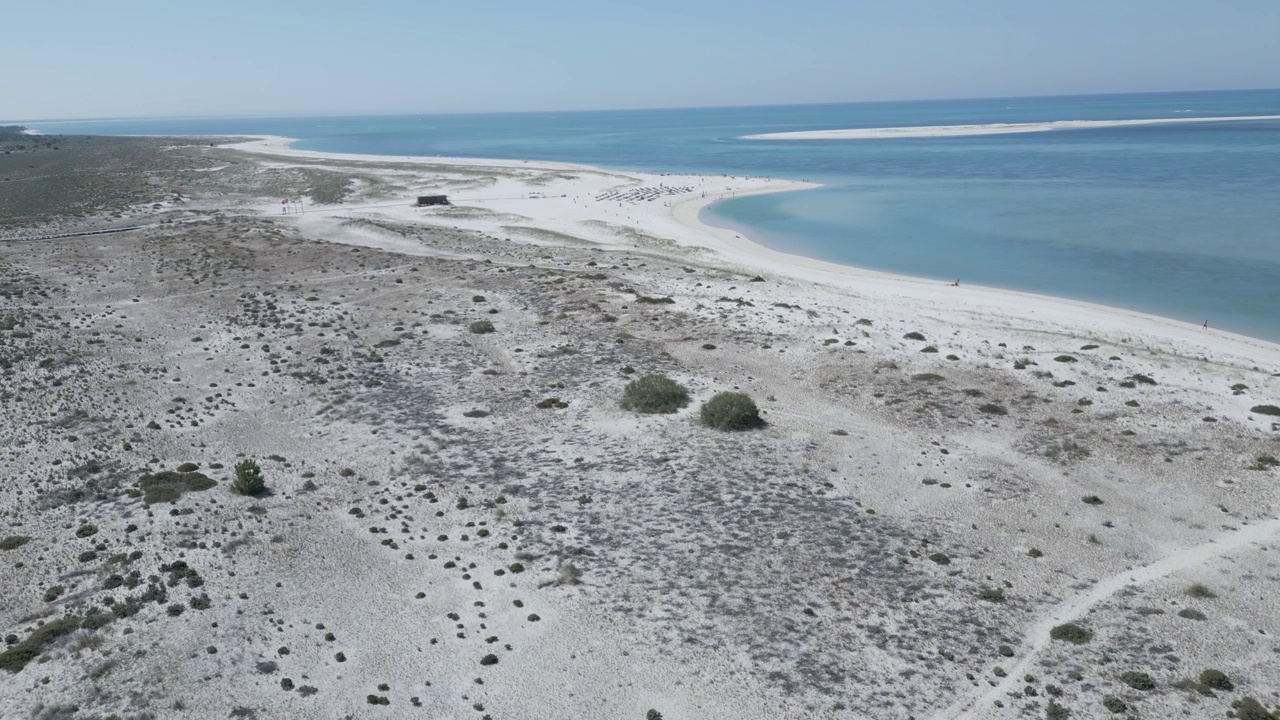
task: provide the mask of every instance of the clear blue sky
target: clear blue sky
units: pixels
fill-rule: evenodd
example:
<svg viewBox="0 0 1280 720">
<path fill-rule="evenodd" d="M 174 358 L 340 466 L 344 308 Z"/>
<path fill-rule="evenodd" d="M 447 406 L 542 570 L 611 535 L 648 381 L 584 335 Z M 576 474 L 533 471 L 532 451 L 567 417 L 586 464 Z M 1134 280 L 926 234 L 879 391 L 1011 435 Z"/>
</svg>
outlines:
<svg viewBox="0 0 1280 720">
<path fill-rule="evenodd" d="M 1280 0 L 593 0 L 366 0 L 226 0 L 198 3 L 181 0 L 0 0 L 0 118 L 19 119 L 189 115 L 326 114 L 606 109 L 1280 87 Z"/>
</svg>

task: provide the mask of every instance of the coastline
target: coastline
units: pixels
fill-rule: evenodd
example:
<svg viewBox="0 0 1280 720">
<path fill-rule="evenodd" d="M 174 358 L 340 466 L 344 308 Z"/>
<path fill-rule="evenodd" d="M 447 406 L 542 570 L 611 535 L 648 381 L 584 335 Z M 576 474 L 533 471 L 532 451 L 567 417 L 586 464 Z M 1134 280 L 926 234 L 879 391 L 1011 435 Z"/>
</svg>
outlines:
<svg viewBox="0 0 1280 720">
<path fill-rule="evenodd" d="M 1064 130 L 1153 125 L 1222 122 L 1236 122 L 1270 120 L 1280 120 L 1280 115 L 1262 115 L 1258 116 L 1241 116 L 1107 120 L 1070 120 L 1024 123 L 997 123 L 966 125 L 932 126 L 911 126 L 797 131 L 746 135 L 739 138 L 746 140 L 831 140 L 958 137 L 1046 132 Z"/>
<path fill-rule="evenodd" d="M 700 217 L 701 211 L 720 200 L 747 195 L 804 190 L 820 186 L 812 183 L 756 178 L 648 173 L 610 170 L 583 164 L 560 162 L 417 156 L 385 156 L 292 149 L 292 138 L 264 135 L 225 147 L 252 153 L 312 160 L 370 164 L 385 163 L 455 167 L 570 171 L 584 174 L 584 178 L 565 182 L 565 199 L 575 192 L 584 205 L 575 205 L 547 197 L 521 198 L 460 194 L 457 201 L 502 214 L 518 213 L 545 231 L 577 235 L 602 244 L 614 244 L 617 237 L 584 231 L 583 222 L 620 220 L 615 215 L 593 218 L 593 211 L 622 214 L 612 208 L 591 207 L 584 198 L 612 185 L 694 183 L 695 191 L 673 197 L 670 207 L 649 204 L 626 210 L 629 226 L 647 235 L 674 240 L 678 246 L 711 252 L 718 259 L 748 271 L 781 274 L 795 281 L 815 283 L 863 295 L 943 309 L 992 327 L 1041 326 L 1055 332 L 1114 339 L 1138 337 L 1178 355 L 1235 356 L 1239 362 L 1274 368 L 1270 372 L 1280 372 L 1280 344 L 1270 341 L 1125 308 L 989 286 L 963 284 L 959 287 L 935 280 L 834 263 L 773 250 L 736 231 L 707 224 Z M 333 206 L 334 212 L 346 212 L 348 208 Z"/>
</svg>

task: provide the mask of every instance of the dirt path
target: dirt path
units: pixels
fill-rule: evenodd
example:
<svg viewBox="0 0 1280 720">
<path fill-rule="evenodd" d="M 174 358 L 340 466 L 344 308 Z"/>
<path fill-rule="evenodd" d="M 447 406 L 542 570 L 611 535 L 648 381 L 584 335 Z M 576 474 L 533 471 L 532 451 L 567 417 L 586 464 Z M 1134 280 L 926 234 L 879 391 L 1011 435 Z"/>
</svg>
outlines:
<svg viewBox="0 0 1280 720">
<path fill-rule="evenodd" d="M 934 720 L 976 720 L 993 717 L 993 703 L 1016 691 L 1029 667 L 1039 654 L 1051 642 L 1049 633 L 1054 626 L 1079 619 L 1091 608 L 1126 587 L 1149 584 L 1186 569 L 1202 565 L 1209 561 L 1231 553 L 1249 545 L 1270 540 L 1280 532 L 1280 517 L 1226 532 L 1211 541 L 1189 548 L 1174 550 L 1157 562 L 1108 577 L 1098 582 L 1089 589 L 1064 601 L 1050 610 L 1024 634 L 1021 647 L 1026 648 L 1025 653 L 997 685 L 960 700 L 933 716 Z"/>
</svg>

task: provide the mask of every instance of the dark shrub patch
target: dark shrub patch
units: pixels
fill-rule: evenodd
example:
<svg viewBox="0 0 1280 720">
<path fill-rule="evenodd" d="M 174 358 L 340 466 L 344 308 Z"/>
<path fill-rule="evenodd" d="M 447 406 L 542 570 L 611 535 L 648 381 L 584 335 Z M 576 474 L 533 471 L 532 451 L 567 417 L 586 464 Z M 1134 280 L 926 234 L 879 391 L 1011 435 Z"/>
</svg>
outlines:
<svg viewBox="0 0 1280 720">
<path fill-rule="evenodd" d="M 238 494 L 252 496 L 262 493 L 265 489 L 265 482 L 259 465 L 253 459 L 245 459 L 237 464 L 235 468 L 235 479 L 232 484 L 232 490 Z"/>
<path fill-rule="evenodd" d="M 1090 495 L 1082 497 L 1082 501 L 1086 504 L 1093 505 L 1101 505 L 1104 501 L 1096 495 Z"/>
<path fill-rule="evenodd" d="M 1151 690 L 1155 688 L 1155 681 L 1146 673 L 1138 671 L 1126 671 L 1120 675 L 1121 681 L 1134 689 L 1146 691 Z"/>
<path fill-rule="evenodd" d="M 1008 410 L 1004 407 L 998 404 L 992 403 L 987 403 L 982 405 L 978 408 L 981 413 L 1000 416 L 1008 415 Z"/>
<path fill-rule="evenodd" d="M 11 535 L 0 540 L 0 550 L 8 551 L 16 549 L 28 543 L 31 539 L 29 536 Z"/>
<path fill-rule="evenodd" d="M 180 473 L 185 473 L 197 471 L 199 466 L 195 463 L 186 462 L 178 466 L 176 470 Z"/>
<path fill-rule="evenodd" d="M 1128 708 L 1126 703 L 1120 698 L 1113 696 L 1106 696 L 1103 700 L 1103 706 L 1109 711 L 1116 714 L 1125 712 Z"/>
<path fill-rule="evenodd" d="M 192 471 L 163 471 L 159 473 L 143 475 L 137 482 L 137 486 L 143 491 L 143 502 L 148 505 L 176 501 L 183 493 L 207 490 L 215 486 L 216 482 L 201 473 Z M 189 463 L 179 467 L 188 467 Z"/>
<path fill-rule="evenodd" d="M 39 654 L 44 647 L 60 637 L 75 631 L 79 626 L 81 621 L 80 617 L 67 617 L 49 622 L 41 626 L 31 633 L 26 640 L 10 648 L 0 655 L 0 669 L 15 673 L 20 671 L 33 659 Z"/>
<path fill-rule="evenodd" d="M 921 333 L 917 331 L 913 331 L 908 333 L 904 335 L 904 339 L 920 341 L 925 341 L 926 337 Z"/>
<path fill-rule="evenodd" d="M 721 392 L 711 398 L 700 408 L 700 418 L 703 424 L 715 429 L 727 431 L 741 431 L 761 427 L 764 423 L 753 400 L 745 393 Z"/>
<path fill-rule="evenodd" d="M 1003 589 L 988 587 L 979 591 L 978 596 L 980 599 L 992 602 L 1004 602 L 1005 600 Z"/>
<path fill-rule="evenodd" d="M 83 523 L 77 530 L 75 534 L 80 538 L 86 538 L 96 534 L 98 531 L 98 527 L 91 523 Z"/>
<path fill-rule="evenodd" d="M 1251 412 L 1264 415 L 1275 416 L 1280 416 L 1280 406 L 1272 405 L 1258 405 L 1251 408 Z"/>
<path fill-rule="evenodd" d="M 538 402 L 535 406 L 539 409 L 564 409 L 568 407 L 568 404 L 557 397 L 549 397 Z"/>
<path fill-rule="evenodd" d="M 1138 384 L 1151 385 L 1153 386 L 1158 385 L 1157 381 L 1145 374 L 1138 373 L 1129 377 L 1131 381 Z"/>
<path fill-rule="evenodd" d="M 930 555 L 929 559 L 939 565 L 949 565 L 951 562 L 950 558 L 944 553 L 938 552 Z"/>
<path fill-rule="evenodd" d="M 689 394 L 686 388 L 670 378 L 660 374 L 651 374 L 634 380 L 626 385 L 621 402 L 621 408 L 647 414 L 658 414 L 673 413 L 689 405 Z"/>
<path fill-rule="evenodd" d="M 1052 628 L 1050 634 L 1051 639 L 1063 641 L 1078 645 L 1087 643 L 1093 638 L 1093 632 L 1072 623 L 1066 623 Z"/>
<path fill-rule="evenodd" d="M 488 666 L 493 665 L 498 663 L 499 661 L 498 657 L 494 654 L 488 654 L 479 661 L 482 666 Z"/>
<path fill-rule="evenodd" d="M 1247 696 L 1233 702 L 1231 707 L 1235 710 L 1237 720 L 1277 720 L 1276 715 L 1266 710 L 1256 699 Z"/>
<path fill-rule="evenodd" d="M 1072 363 L 1077 362 L 1077 358 L 1069 355 L 1060 355 L 1054 358 L 1055 362 L 1066 363 Z"/>
<path fill-rule="evenodd" d="M 1198 621 L 1203 621 L 1207 620 L 1207 616 L 1203 613 L 1192 608 L 1185 608 L 1178 613 L 1178 616 L 1187 619 Z"/>
<path fill-rule="evenodd" d="M 495 328 L 492 322 L 488 320 L 478 320 L 473 322 L 468 326 L 468 330 L 474 334 L 486 334 L 495 332 Z"/>
<path fill-rule="evenodd" d="M 1234 689 L 1234 685 L 1227 675 L 1219 670 L 1210 668 L 1203 671 L 1199 677 L 1199 684 L 1207 688 L 1211 689 L 1227 691 Z"/>
<path fill-rule="evenodd" d="M 635 301 L 639 304 L 674 304 L 675 302 L 673 298 L 669 297 L 660 297 L 638 296 Z"/>
</svg>

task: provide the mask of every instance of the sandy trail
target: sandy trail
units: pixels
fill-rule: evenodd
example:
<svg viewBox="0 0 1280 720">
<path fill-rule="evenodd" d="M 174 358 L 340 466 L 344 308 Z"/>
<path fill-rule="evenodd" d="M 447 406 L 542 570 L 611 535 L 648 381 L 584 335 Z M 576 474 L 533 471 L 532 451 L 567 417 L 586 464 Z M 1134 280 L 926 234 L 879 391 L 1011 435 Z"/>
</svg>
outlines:
<svg viewBox="0 0 1280 720">
<path fill-rule="evenodd" d="M 1145 585 L 1226 555 L 1250 545 L 1271 540 L 1280 530 L 1280 517 L 1226 531 L 1211 541 L 1186 549 L 1175 549 L 1159 561 L 1114 575 L 1098 582 L 1090 589 L 1066 600 L 1050 610 L 1023 635 L 1022 647 L 1029 648 L 998 684 L 955 703 L 933 716 L 934 720 L 977 720 L 993 716 L 993 703 L 1014 692 L 1034 660 L 1051 642 L 1049 633 L 1054 626 L 1080 619 L 1093 607 L 1126 587 Z"/>
</svg>

